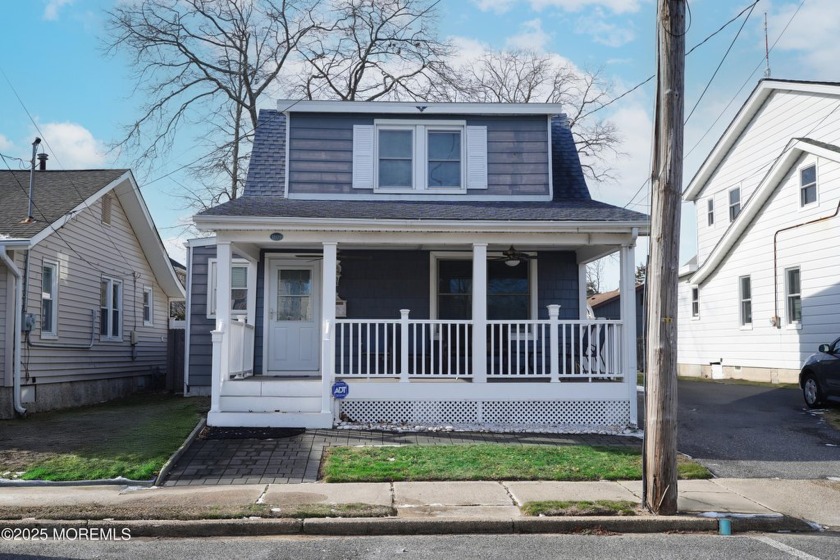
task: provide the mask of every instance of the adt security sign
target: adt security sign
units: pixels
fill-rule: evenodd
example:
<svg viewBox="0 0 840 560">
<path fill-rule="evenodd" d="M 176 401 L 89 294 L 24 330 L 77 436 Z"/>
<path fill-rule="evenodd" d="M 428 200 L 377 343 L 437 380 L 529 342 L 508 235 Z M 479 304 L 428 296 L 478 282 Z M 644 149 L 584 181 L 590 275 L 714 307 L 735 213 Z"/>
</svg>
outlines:
<svg viewBox="0 0 840 560">
<path fill-rule="evenodd" d="M 332 394 L 334 398 L 339 399 L 343 399 L 347 397 L 349 393 L 349 387 L 347 383 L 343 381 L 336 381 L 332 386 Z"/>
</svg>

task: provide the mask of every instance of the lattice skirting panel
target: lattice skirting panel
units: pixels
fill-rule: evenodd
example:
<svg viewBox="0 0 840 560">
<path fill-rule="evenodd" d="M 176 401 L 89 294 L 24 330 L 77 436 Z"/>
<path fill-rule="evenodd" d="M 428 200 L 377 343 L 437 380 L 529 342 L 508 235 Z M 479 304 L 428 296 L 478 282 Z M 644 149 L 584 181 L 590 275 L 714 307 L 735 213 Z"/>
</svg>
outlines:
<svg viewBox="0 0 840 560">
<path fill-rule="evenodd" d="M 624 426 L 630 423 L 630 402 L 625 400 L 562 401 L 372 401 L 346 399 L 341 402 L 340 408 L 343 417 L 355 422 L 374 423 L 409 423 L 425 425 L 460 424 L 525 425 L 542 426 Z"/>
</svg>

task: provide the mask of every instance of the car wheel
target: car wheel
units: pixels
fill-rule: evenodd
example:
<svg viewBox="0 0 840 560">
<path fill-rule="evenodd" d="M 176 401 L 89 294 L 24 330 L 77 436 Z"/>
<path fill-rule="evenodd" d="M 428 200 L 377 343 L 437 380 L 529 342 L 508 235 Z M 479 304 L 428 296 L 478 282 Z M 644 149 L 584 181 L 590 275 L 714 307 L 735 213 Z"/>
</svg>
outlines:
<svg viewBox="0 0 840 560">
<path fill-rule="evenodd" d="M 806 405 L 810 408 L 816 408 L 820 406 L 823 400 L 823 395 L 816 378 L 813 374 L 807 374 L 803 379 L 802 385 L 803 395 Z"/>
</svg>

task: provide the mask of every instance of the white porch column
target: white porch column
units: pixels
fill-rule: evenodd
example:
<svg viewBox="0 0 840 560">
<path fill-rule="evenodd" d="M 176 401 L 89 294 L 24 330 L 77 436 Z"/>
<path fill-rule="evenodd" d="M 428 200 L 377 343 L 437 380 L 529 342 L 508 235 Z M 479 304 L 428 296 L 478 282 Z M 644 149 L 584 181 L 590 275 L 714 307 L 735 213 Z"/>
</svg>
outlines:
<svg viewBox="0 0 840 560">
<path fill-rule="evenodd" d="M 231 288 L 231 268 L 232 254 L 230 241 L 217 241 L 216 248 L 216 310 L 216 328 L 211 334 L 213 346 L 211 377 L 211 412 L 220 412 L 220 399 L 224 381 L 229 377 L 230 367 L 229 361 L 230 349 Z"/>
<path fill-rule="evenodd" d="M 622 371 L 624 372 L 628 395 L 630 399 L 630 421 L 632 425 L 637 425 L 638 410 L 636 386 L 637 358 L 636 346 L 637 342 L 636 323 L 635 261 L 635 254 L 634 245 L 620 247 L 620 314 L 622 321 L 622 330 L 623 336 L 622 346 L 624 350 L 623 355 Z"/>
<path fill-rule="evenodd" d="M 587 318 L 587 267 L 585 263 L 578 264 L 579 270 L 579 319 L 583 320 Z"/>
<path fill-rule="evenodd" d="M 473 328 L 472 333 L 472 358 L 473 382 L 486 383 L 487 367 L 487 243 L 473 243 L 472 313 Z"/>
<path fill-rule="evenodd" d="M 322 312 L 322 354 L 321 365 L 322 387 L 322 413 L 331 413 L 331 389 L 334 378 L 335 370 L 334 358 L 335 354 L 334 345 L 336 292 L 337 288 L 336 274 L 337 262 L 337 242 L 323 242 L 323 257 L 321 306 Z"/>
</svg>

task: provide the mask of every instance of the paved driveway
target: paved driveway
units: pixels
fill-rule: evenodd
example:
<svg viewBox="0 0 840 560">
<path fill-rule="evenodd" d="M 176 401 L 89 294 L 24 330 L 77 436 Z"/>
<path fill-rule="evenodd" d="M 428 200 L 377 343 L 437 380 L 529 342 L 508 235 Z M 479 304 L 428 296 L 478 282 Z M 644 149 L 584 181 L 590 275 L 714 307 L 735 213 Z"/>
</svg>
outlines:
<svg viewBox="0 0 840 560">
<path fill-rule="evenodd" d="M 840 432 L 827 425 L 820 415 L 806 410 L 799 389 L 699 381 L 680 381 L 678 387 L 678 449 L 698 460 L 720 477 L 745 478 L 767 478 L 774 477 L 790 479 L 822 478 L 829 476 L 840 477 Z"/>
</svg>

